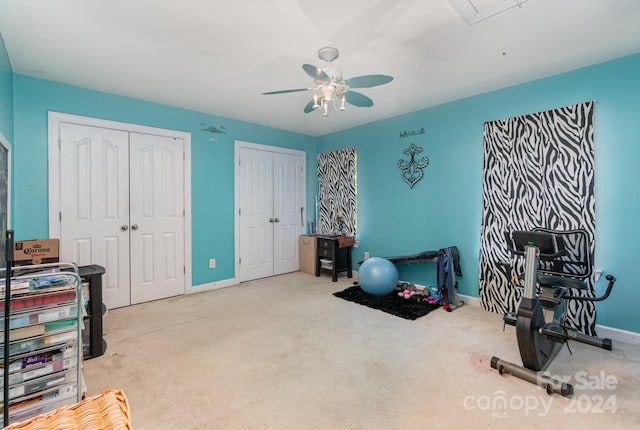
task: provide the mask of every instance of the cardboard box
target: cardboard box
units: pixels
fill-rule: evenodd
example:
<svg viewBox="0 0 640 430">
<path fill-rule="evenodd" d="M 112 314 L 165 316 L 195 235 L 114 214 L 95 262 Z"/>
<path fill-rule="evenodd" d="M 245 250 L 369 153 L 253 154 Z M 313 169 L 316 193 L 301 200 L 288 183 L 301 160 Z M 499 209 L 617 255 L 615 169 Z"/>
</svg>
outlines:
<svg viewBox="0 0 640 430">
<path fill-rule="evenodd" d="M 307 236 L 303 235 L 299 237 L 300 271 L 310 274 L 315 275 L 316 271 L 317 257 L 317 241 L 316 237 L 312 236 Z"/>
<path fill-rule="evenodd" d="M 59 239 L 44 239 L 40 240 L 18 241 L 14 243 L 14 266 L 20 266 L 36 264 L 52 263 L 59 262 Z"/>
</svg>

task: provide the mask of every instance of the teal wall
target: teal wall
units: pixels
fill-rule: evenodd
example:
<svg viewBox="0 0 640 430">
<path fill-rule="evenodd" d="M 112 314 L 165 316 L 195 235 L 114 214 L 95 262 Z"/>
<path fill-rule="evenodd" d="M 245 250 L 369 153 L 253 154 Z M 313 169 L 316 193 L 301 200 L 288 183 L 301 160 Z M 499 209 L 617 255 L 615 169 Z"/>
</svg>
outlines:
<svg viewBox="0 0 640 430">
<path fill-rule="evenodd" d="M 637 125 L 640 120 L 640 55 L 636 55 L 466 99 L 321 137 L 318 141 L 318 151 L 323 152 L 344 147 L 356 147 L 358 151 L 358 184 L 359 248 L 355 250 L 354 261 L 360 261 L 365 250 L 376 256 L 402 255 L 454 245 L 460 249 L 463 276 L 460 280 L 460 293 L 478 297 L 478 261 L 480 236 L 484 122 L 595 100 L 596 226 L 596 267 L 617 276 L 618 282 L 611 297 L 598 305 L 598 324 L 639 332 L 640 268 L 636 246 L 640 243 L 640 167 L 640 136 Z M 422 147 L 430 162 L 423 178 L 411 189 L 401 179 L 397 161 L 404 157 L 401 151 L 412 143 Z M 401 278 L 431 286 L 435 280 L 434 268 L 415 266 L 401 269 Z M 425 134 L 400 139 L 400 132 L 417 130 L 425 128 Z M 601 292 L 606 285 L 603 278 L 595 287 Z"/>
<path fill-rule="evenodd" d="M 93 91 L 14 74 L 14 144 L 13 148 L 14 166 L 13 199 L 14 227 L 16 240 L 48 237 L 48 183 L 47 179 L 48 111 L 52 111 L 188 132 L 192 134 L 192 284 L 197 285 L 230 279 L 234 277 L 234 203 L 234 140 L 238 140 L 307 151 L 307 182 L 316 182 L 315 149 L 315 138 L 196 112 Z M 227 134 L 215 134 L 201 131 L 202 124 L 225 128 Z M 217 258 L 217 269 L 208 269 L 208 258 Z M 314 196 L 309 196 L 309 208 Z M 209 141 L 213 137 L 217 140 Z"/>
<path fill-rule="evenodd" d="M 13 142 L 14 170 L 14 228 L 18 239 L 47 236 L 47 111 L 54 111 L 184 131 L 192 133 L 192 225 L 193 285 L 233 278 L 233 155 L 234 139 L 307 151 L 308 213 L 313 214 L 313 197 L 317 192 L 315 153 L 347 147 L 358 148 L 358 180 L 359 248 L 355 249 L 354 261 L 361 261 L 364 250 L 379 256 L 399 255 L 455 245 L 460 249 L 463 272 L 459 292 L 477 297 L 482 183 L 482 135 L 484 122 L 592 100 L 596 100 L 596 266 L 616 276 L 619 281 L 610 299 L 598 305 L 598 324 L 640 333 L 640 320 L 636 307 L 640 300 L 640 290 L 634 286 L 640 276 L 640 265 L 636 264 L 635 244 L 640 242 L 640 231 L 636 220 L 640 219 L 640 169 L 636 168 L 640 153 L 640 136 L 634 129 L 640 115 L 640 54 L 424 110 L 317 138 L 296 134 L 182 109 L 97 92 L 18 75 L 0 77 L 0 95 L 4 96 L 13 81 L 13 105 L 0 100 L 0 130 Z M 412 190 L 400 178 L 397 162 L 411 142 L 424 148 L 423 154 L 431 160 L 424 177 Z M 433 267 L 416 265 L 401 269 L 402 278 L 429 285 L 435 282 Z M 199 130 L 202 124 L 226 127 L 227 133 L 213 135 Z M 425 128 L 425 134 L 401 138 L 399 133 Z M 211 256 L 217 257 L 217 269 L 209 270 L 206 263 Z M 596 287 L 601 291 L 606 284 L 601 280 Z"/>
<path fill-rule="evenodd" d="M 11 143 L 13 140 L 13 96 L 12 73 L 10 62 L 4 43 L 4 41 L 0 33 L 0 133 Z"/>
</svg>

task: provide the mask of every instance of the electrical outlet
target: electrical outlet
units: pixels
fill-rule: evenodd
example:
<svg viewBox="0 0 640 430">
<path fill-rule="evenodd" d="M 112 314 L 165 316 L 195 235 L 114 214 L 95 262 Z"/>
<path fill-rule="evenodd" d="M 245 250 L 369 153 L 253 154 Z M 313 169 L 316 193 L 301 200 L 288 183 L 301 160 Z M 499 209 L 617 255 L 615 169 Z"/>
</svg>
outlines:
<svg viewBox="0 0 640 430">
<path fill-rule="evenodd" d="M 369 252 L 364 252 L 364 258 L 365 260 L 369 258 Z"/>
<path fill-rule="evenodd" d="M 210 259 L 209 262 L 209 267 L 210 269 L 214 269 L 216 266 L 216 260 L 214 259 Z"/>
</svg>

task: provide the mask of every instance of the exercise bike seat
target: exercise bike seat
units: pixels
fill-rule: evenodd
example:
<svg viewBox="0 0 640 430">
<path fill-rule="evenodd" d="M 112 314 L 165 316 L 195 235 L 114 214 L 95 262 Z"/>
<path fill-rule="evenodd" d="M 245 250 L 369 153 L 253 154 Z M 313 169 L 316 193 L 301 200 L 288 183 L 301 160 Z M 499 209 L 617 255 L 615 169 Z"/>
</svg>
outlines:
<svg viewBox="0 0 640 430">
<path fill-rule="evenodd" d="M 541 286 L 548 287 L 561 287 L 573 289 L 577 289 L 586 290 L 588 287 L 586 283 L 583 280 L 579 279 L 555 275 L 538 273 L 537 278 L 538 282 Z"/>
</svg>

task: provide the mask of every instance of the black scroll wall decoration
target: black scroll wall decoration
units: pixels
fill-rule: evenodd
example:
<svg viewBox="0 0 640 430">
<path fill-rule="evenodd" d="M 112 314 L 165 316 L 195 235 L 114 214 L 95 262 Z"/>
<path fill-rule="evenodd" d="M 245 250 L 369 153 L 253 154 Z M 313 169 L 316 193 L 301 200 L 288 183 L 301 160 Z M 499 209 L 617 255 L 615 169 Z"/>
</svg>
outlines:
<svg viewBox="0 0 640 430">
<path fill-rule="evenodd" d="M 429 160 L 426 156 L 421 158 L 416 157 L 423 151 L 423 148 L 419 147 L 412 143 L 409 147 L 403 150 L 403 154 L 411 158 L 408 160 L 400 159 L 398 162 L 398 166 L 401 170 L 401 178 L 412 188 L 424 175 L 423 170 L 429 164 Z"/>
</svg>

